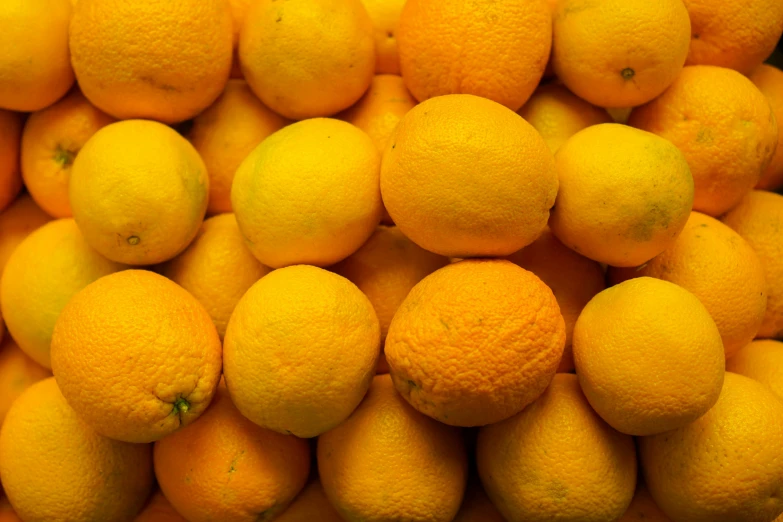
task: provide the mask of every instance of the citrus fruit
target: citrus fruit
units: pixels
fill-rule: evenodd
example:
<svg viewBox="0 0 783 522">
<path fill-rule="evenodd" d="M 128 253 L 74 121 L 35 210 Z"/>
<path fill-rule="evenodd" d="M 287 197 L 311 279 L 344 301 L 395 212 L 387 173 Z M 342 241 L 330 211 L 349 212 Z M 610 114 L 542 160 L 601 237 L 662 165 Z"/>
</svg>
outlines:
<svg viewBox="0 0 783 522">
<path fill-rule="evenodd" d="M 38 207 L 32 198 L 27 194 L 22 194 L 9 205 L 4 211 L 0 211 L 0 276 L 4 269 L 4 267 L 13 251 L 31 232 L 51 220 L 51 217 Z"/>
<path fill-rule="evenodd" d="M 661 510 L 655 502 L 643 482 L 639 481 L 637 484 L 637 489 L 629 507 L 618 522 L 672 522 L 670 518 L 664 513 Z"/>
<path fill-rule="evenodd" d="M 727 360 L 726 367 L 727 371 L 743 375 L 758 381 L 768 386 L 779 398 L 783 400 L 783 343 L 773 340 L 756 340 L 741 349 L 731 358 Z"/>
<path fill-rule="evenodd" d="M 153 494 L 144 508 L 132 522 L 187 522 L 185 518 L 180 515 L 171 505 L 159 489 Z"/>
<path fill-rule="evenodd" d="M 11 405 L 26 389 L 36 382 L 51 376 L 51 372 L 34 361 L 22 351 L 10 336 L 0 344 L 0 424 L 1 426 Z"/>
<path fill-rule="evenodd" d="M 10 503 L 6 496 L 5 497 L 0 498 L 0 522 L 23 522 L 16 513 Z"/>
<path fill-rule="evenodd" d="M 400 69 L 397 33 L 400 16 L 406 0 L 361 0 L 365 7 L 373 23 L 376 56 L 375 67 L 376 74 L 400 74 Z"/>
<path fill-rule="evenodd" d="M 330 503 L 322 487 L 320 480 L 317 479 L 312 481 L 303 489 L 286 510 L 275 519 L 278 522 L 310 522 L 314 521 L 325 522 L 344 522 L 344 519 L 341 517 Z"/>
<path fill-rule="evenodd" d="M 488 497 L 483 488 L 478 480 L 470 480 L 467 487 L 459 512 L 453 522 L 506 522 L 506 520 L 500 513 Z"/>
<path fill-rule="evenodd" d="M 783 124 L 783 87 L 783 71 L 771 65 L 762 64 L 753 71 L 749 78 L 767 98 L 771 104 L 780 133 L 780 128 Z M 783 139 L 779 139 L 773 157 L 767 168 L 762 174 L 755 188 L 762 189 L 775 190 L 783 186 Z"/>
<path fill-rule="evenodd" d="M 20 146 L 22 131 L 22 120 L 20 114 L 0 109 L 0 213 L 12 203 L 22 188 L 22 179 L 20 169 Z"/>
</svg>

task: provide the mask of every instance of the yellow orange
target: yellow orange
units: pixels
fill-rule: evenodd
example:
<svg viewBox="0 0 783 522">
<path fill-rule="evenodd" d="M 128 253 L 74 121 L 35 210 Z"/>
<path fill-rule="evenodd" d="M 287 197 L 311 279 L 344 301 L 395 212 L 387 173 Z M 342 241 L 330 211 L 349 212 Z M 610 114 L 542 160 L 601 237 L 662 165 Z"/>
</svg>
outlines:
<svg viewBox="0 0 783 522">
<path fill-rule="evenodd" d="M 756 340 L 741 349 L 731 358 L 727 361 L 726 366 L 727 371 L 737 373 L 758 381 L 768 386 L 779 398 L 783 400 L 783 343 L 773 340 Z"/>
<path fill-rule="evenodd" d="M 21 194 L 13 203 L 0 213 L 0 276 L 7 261 L 15 248 L 33 231 L 49 221 L 51 217 L 38 207 L 32 198 L 27 194 Z"/>
<path fill-rule="evenodd" d="M 655 502 L 646 486 L 640 481 L 637 485 L 637 489 L 629 507 L 618 522 L 672 522 L 670 518 L 664 513 L 661 510 Z"/>
<path fill-rule="evenodd" d="M 317 479 L 312 481 L 303 489 L 286 510 L 275 519 L 278 522 L 310 522 L 314 521 L 323 522 L 344 522 L 344 520 L 337 512 L 331 504 L 326 496 L 320 481 Z"/>
<path fill-rule="evenodd" d="M 365 7 L 373 23 L 376 56 L 375 69 L 376 74 L 400 74 L 400 69 L 397 33 L 400 16 L 406 0 L 361 0 Z"/>
<path fill-rule="evenodd" d="M 22 188 L 22 178 L 20 170 L 20 147 L 22 132 L 22 119 L 20 114 L 0 109 L 0 212 L 7 208 L 16 197 Z"/>
<path fill-rule="evenodd" d="M 780 132 L 780 128 L 783 124 L 783 71 L 771 65 L 762 64 L 753 71 L 749 78 L 769 100 Z M 783 139 L 779 139 L 773 157 L 767 168 L 762 174 L 756 186 L 757 189 L 775 190 L 783 186 Z"/>
<path fill-rule="evenodd" d="M 51 372 L 34 361 L 22 351 L 10 336 L 0 346 L 0 424 L 1 426 L 11 405 L 26 389 L 36 382 L 51 376 Z"/>
<path fill-rule="evenodd" d="M 185 518 L 180 515 L 171 505 L 159 489 L 152 496 L 142 511 L 138 515 L 133 522 L 187 522 Z"/>
<path fill-rule="evenodd" d="M 453 522 L 506 522 L 506 520 L 500 513 L 488 497 L 483 488 L 478 480 L 472 480 L 468 484 L 459 512 Z"/>
</svg>

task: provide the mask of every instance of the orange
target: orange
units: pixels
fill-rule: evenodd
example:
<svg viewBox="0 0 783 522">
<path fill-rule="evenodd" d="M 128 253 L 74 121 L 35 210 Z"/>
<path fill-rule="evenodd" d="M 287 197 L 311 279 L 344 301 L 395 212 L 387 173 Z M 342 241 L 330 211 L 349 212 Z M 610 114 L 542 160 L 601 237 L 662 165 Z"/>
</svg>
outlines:
<svg viewBox="0 0 783 522">
<path fill-rule="evenodd" d="M 735 1 L 691 0 L 683 0 L 690 16 L 692 27 L 692 37 L 687 65 L 713 65 L 735 69 L 744 74 L 748 74 L 772 53 L 783 31 L 783 4 L 777 0 L 759 0 L 747 4 Z"/>
<path fill-rule="evenodd" d="M 768 285 L 768 297 L 765 315 L 756 337 L 765 338 L 783 338 L 783 196 L 765 191 L 752 191 L 734 208 L 722 217 L 722 221 L 737 232 L 746 240 L 757 254 L 762 264 Z"/>
<path fill-rule="evenodd" d="M 3 269 L 14 249 L 34 230 L 51 220 L 50 216 L 40 209 L 28 194 L 22 194 L 7 207 L 4 211 L 0 211 L 0 275 L 2 275 Z"/>
<path fill-rule="evenodd" d="M 143 118 L 173 123 L 189 119 L 208 107 L 221 93 L 229 77 L 232 60 L 232 17 L 226 0 L 186 0 L 162 3 L 158 0 L 78 0 L 70 27 L 70 46 L 74 70 L 80 86 L 86 97 L 101 110 L 120 119 Z"/>
<path fill-rule="evenodd" d="M 221 339 L 223 339 L 229 319 L 238 301 L 253 284 L 272 270 L 259 262 L 246 247 L 233 214 L 222 214 L 205 220 L 196 238 L 185 251 L 162 267 L 161 273 L 184 288 L 200 301 L 213 320 Z"/>
<path fill-rule="evenodd" d="M 634 110 L 628 120 L 629 125 L 657 134 L 677 146 L 685 155 L 695 183 L 695 195 L 693 209 L 716 217 L 737 204 L 744 195 L 754 187 L 769 164 L 775 151 L 778 131 L 773 112 L 767 99 L 751 81 L 735 71 L 711 66 L 693 66 L 684 68 L 680 76 L 665 93 L 648 104 Z"/>
<path fill-rule="evenodd" d="M 316 118 L 295 123 L 271 135 L 250 153 L 237 170 L 232 187 L 231 200 L 237 221 L 251 251 L 265 265 L 275 268 L 297 264 L 327 266 L 338 262 L 357 250 L 370 236 L 381 219 L 382 205 L 379 184 L 380 157 L 372 141 L 364 132 L 345 122 L 327 118 Z"/>
<path fill-rule="evenodd" d="M 38 364 L 26 355 L 9 336 L 0 346 L 0 424 L 1 426 L 11 405 L 26 389 L 36 382 L 51 376 L 51 372 Z"/>
<path fill-rule="evenodd" d="M 16 197 L 22 188 L 22 179 L 20 171 L 20 146 L 22 131 L 22 119 L 20 114 L 0 109 L 0 212 L 7 208 Z"/>
<path fill-rule="evenodd" d="M 397 520 L 426 520 L 430 522 L 448 522 L 453 520 L 460 506 L 467 479 L 467 456 L 460 432 L 424 416 L 411 408 L 395 391 L 389 375 L 379 375 L 374 378 L 366 398 L 347 421 L 319 438 L 317 452 L 320 477 L 327 496 L 344 520 L 374 522 Z"/>
<path fill-rule="evenodd" d="M 374 141 L 380 153 L 384 151 L 393 133 L 399 122 L 417 103 L 407 90 L 401 77 L 390 74 L 381 74 L 374 77 L 367 91 L 357 103 L 347 110 L 340 114 L 340 118 L 356 126 L 368 134 Z"/>
<path fill-rule="evenodd" d="M 262 104 L 243 80 L 230 80 L 224 91 L 215 103 L 194 119 L 192 127 L 187 136 L 204 161 L 210 180 L 209 202 L 207 212 L 213 214 L 232 211 L 230 197 L 232 181 L 237 168 L 253 149 L 271 134 L 285 126 L 289 122 Z"/>
<path fill-rule="evenodd" d="M 319 479 L 315 479 L 306 486 L 294 500 L 288 508 L 275 519 L 276 522 L 344 522 L 344 519 L 336 511 L 327 498 Z"/>
<path fill-rule="evenodd" d="M 73 219 L 61 219 L 49 223 L 34 231 L 16 248 L 6 264 L 0 283 L 0 303 L 7 328 L 22 350 L 42 366 L 51 368 L 50 347 L 55 323 L 60 313 L 74 294 L 101 277 L 125 269 L 127 266 L 107 260 L 88 245 Z"/>
<path fill-rule="evenodd" d="M 549 57 L 552 40 L 552 22 L 551 9 L 544 0 L 503 0 L 495 2 L 465 2 L 461 0 L 407 0 L 401 14 L 397 35 L 402 76 L 411 93 L 420 101 L 447 94 L 470 94 L 487 98 L 516 111 L 527 101 L 541 79 Z"/>
<path fill-rule="evenodd" d="M 45 211 L 54 217 L 62 218 L 72 216 L 68 192 L 71 169 L 74 159 L 85 144 L 97 131 L 115 120 L 92 105 L 79 91 L 75 91 L 53 105 L 31 115 L 25 124 L 21 147 L 21 167 L 25 185 L 33 198 Z"/>
<path fill-rule="evenodd" d="M 695 422 L 675 430 L 639 440 L 640 458 L 647 485 L 655 501 L 670 518 L 677 522 L 769 522 L 783 512 L 783 499 L 780 494 L 783 487 L 783 461 L 778 450 L 783 444 L 783 403 L 767 387 L 747 377 L 727 372 L 720 398 L 712 409 Z"/>
<path fill-rule="evenodd" d="M 466 260 L 443 267 L 426 277 L 412 289 L 392 320 L 385 347 L 391 375 L 399 392 L 419 411 L 449 425 L 462 426 L 478 426 L 498 422 L 517 413 L 542 393 L 552 379 L 562 355 L 565 341 L 564 321 L 552 291 L 534 274 L 505 260 Z"/>
<path fill-rule="evenodd" d="M 152 496 L 145 507 L 132 522 L 187 522 L 185 518 L 180 515 L 172 506 L 162 493 L 158 490 Z"/>
<path fill-rule="evenodd" d="M 362 95 L 370 84 L 375 66 L 373 22 L 362 4 L 362 0 L 311 0 L 297 1 L 257 0 L 252 3 L 246 14 L 246 19 L 240 34 L 239 55 L 242 71 L 250 86 L 263 103 L 276 112 L 290 119 L 301 119 L 332 115 L 353 105 Z"/>
<path fill-rule="evenodd" d="M 610 123 L 591 126 L 575 134 L 557 151 L 556 164 L 560 186 L 555 206 L 549 224 L 553 233 L 568 247 L 593 260 L 616 266 L 636 266 L 651 259 L 673 244 L 688 219 L 693 201 L 693 179 L 684 156 L 674 145 L 658 136 L 619 124 Z"/>
<path fill-rule="evenodd" d="M 307 441 L 261 428 L 242 416 L 233 404 L 224 386 L 220 386 L 211 405 L 198 421 L 156 443 L 154 451 L 155 472 L 162 491 L 176 509 L 190 522 L 209 522 L 217 520 L 224 522 L 253 522 L 273 519 L 284 510 L 306 483 L 310 468 L 310 447 Z"/>
<path fill-rule="evenodd" d="M 779 127 L 783 124 L 783 71 L 771 65 L 762 64 L 753 71 L 749 78 L 767 98 L 771 105 L 776 121 Z M 772 159 L 767 168 L 762 174 L 756 186 L 759 189 L 775 190 L 783 186 L 783 139 L 779 139 Z"/>
<path fill-rule="evenodd" d="M 783 343 L 773 340 L 757 340 L 750 343 L 735 354 L 731 359 L 727 360 L 726 367 L 727 371 L 737 373 L 754 379 L 768 386 L 779 398 L 783 400 Z"/>
<path fill-rule="evenodd" d="M 131 442 L 151 442 L 171 433 L 197 419 L 209 404 L 220 377 L 221 361 L 220 340 L 210 317 L 196 299 L 178 285 L 155 273 L 139 270 L 129 270 L 102 277 L 79 292 L 68 302 L 56 323 L 51 347 L 52 367 L 63 394 L 82 419 L 104 436 Z"/>
<path fill-rule="evenodd" d="M 447 258 L 424 250 L 405 237 L 396 227 L 379 226 L 367 242 L 357 252 L 329 269 L 345 277 L 355 284 L 370 300 L 379 320 L 382 346 L 385 342 L 390 324 L 399 307 L 414 286 L 426 276 L 449 263 Z M 388 367 L 383 356 L 378 367 L 378 373 L 388 373 Z"/>
<path fill-rule="evenodd" d="M 198 153 L 182 136 L 163 124 L 141 120 L 129 120 L 112 124 L 95 133 L 82 149 L 73 164 L 69 188 L 69 194 L 73 215 L 88 243 L 104 256 L 114 261 L 136 265 L 155 264 L 172 258 L 186 248 L 198 232 L 207 207 L 209 183 L 205 166 Z"/>
<path fill-rule="evenodd" d="M 723 381 L 725 358 L 719 331 L 704 305 L 690 292 L 670 282 L 649 277 L 641 277 L 627 281 L 602 291 L 587 304 L 575 325 L 573 343 L 576 371 L 585 394 L 591 405 L 606 422 L 619 431 L 633 435 L 651 435 L 678 428 L 694 421 L 710 409 L 718 399 Z"/>
<path fill-rule="evenodd" d="M 544 141 L 531 125 L 512 111 L 490 100 L 466 94 L 457 94 L 433 98 L 411 109 L 399 123 L 384 153 L 381 171 L 381 190 L 385 205 L 395 223 L 406 236 L 425 249 L 449 257 L 480 257 L 509 255 L 535 240 L 546 224 L 558 187 L 553 158 Z"/>
<path fill-rule="evenodd" d="M 478 480 L 471 480 L 468 484 L 459 512 L 453 522 L 507 522 L 487 496 L 483 488 Z"/>
<path fill-rule="evenodd" d="M 252 286 L 238 303 L 229 322 L 224 343 L 224 376 L 233 400 L 240 412 L 258 425 L 276 431 L 303 437 L 313 437 L 333 428 L 346 419 L 361 401 L 372 379 L 379 355 L 380 329 L 377 317 L 368 298 L 352 283 L 343 277 L 313 266 L 299 265 L 273 271 Z"/>
<path fill-rule="evenodd" d="M 6 497 L 2 497 L 0 500 L 0 522 L 23 522 L 16 513 L 10 503 Z"/>
<path fill-rule="evenodd" d="M 477 454 L 479 474 L 489 496 L 508 521 L 543 522 L 551 521 L 602 522 L 619 519 L 633 498 L 637 467 L 633 438 L 616 432 L 593 411 L 581 390 L 576 376 L 569 374 L 557 374 L 549 387 L 539 398 L 520 413 L 500 423 L 484 427 L 479 432 Z"/>
<path fill-rule="evenodd" d="M 397 34 L 400 16 L 406 0 L 361 0 L 373 23 L 376 56 L 375 69 L 376 74 L 389 74 L 400 75 L 400 67 Z"/>
<path fill-rule="evenodd" d="M 659 96 L 679 75 L 687 58 L 690 41 L 690 21 L 682 0 L 575 0 L 559 0 L 554 18 L 552 61 L 555 73 L 571 91 L 591 103 L 599 106 L 622 108 L 643 104 Z"/>
<path fill-rule="evenodd" d="M 4 0 L 0 9 L 0 25 L 3 29 L 0 40 L 0 108 L 26 112 L 40 110 L 54 103 L 68 91 L 74 82 L 74 77 L 69 50 L 68 39 L 72 9 L 70 0 Z"/>
<path fill-rule="evenodd" d="M 605 110 L 594 106 L 571 93 L 567 88 L 559 84 L 552 83 L 539 86 L 530 98 L 518 113 L 539 132 L 553 153 L 557 151 L 568 138 L 584 128 L 602 123 L 608 123 L 613 120 Z"/>
<path fill-rule="evenodd" d="M 693 212 L 677 240 L 670 248 L 643 265 L 633 268 L 609 269 L 610 280 L 617 282 L 635 277 L 648 276 L 672 282 L 693 293 L 704 305 L 715 322 L 721 335 L 726 358 L 730 357 L 753 339 L 762 323 L 767 305 L 768 287 L 761 262 L 749 244 L 730 228 L 717 220 L 701 213 Z"/>
<path fill-rule="evenodd" d="M 6 494 L 21 519 L 27 521 L 103 521 L 130 522 L 142 508 L 151 490 L 153 479 L 150 445 L 130 444 L 109 439 L 99 435 L 84 423 L 66 401 L 52 377 L 32 385 L 16 400 L 9 411 L 0 433 L 0 472 Z"/>
<path fill-rule="evenodd" d="M 618 522 L 672 522 L 670 518 L 664 513 L 660 509 L 653 499 L 645 485 L 640 481 L 637 485 L 637 489 L 632 501 L 628 508 L 622 517 Z"/>
<path fill-rule="evenodd" d="M 252 0 L 228 0 L 228 2 L 233 22 L 233 52 L 232 65 L 230 77 L 234 79 L 242 79 L 243 76 L 239 62 L 238 51 L 239 38 L 246 14 Z"/>
<path fill-rule="evenodd" d="M 574 369 L 572 342 L 574 325 L 583 308 L 594 296 L 605 288 L 604 272 L 600 264 L 585 257 L 564 246 L 547 228 L 535 242 L 506 258 L 523 268 L 532 272 L 537 276 L 552 290 L 564 319 L 566 338 L 565 349 L 557 370 L 559 372 L 568 372 Z"/>
</svg>

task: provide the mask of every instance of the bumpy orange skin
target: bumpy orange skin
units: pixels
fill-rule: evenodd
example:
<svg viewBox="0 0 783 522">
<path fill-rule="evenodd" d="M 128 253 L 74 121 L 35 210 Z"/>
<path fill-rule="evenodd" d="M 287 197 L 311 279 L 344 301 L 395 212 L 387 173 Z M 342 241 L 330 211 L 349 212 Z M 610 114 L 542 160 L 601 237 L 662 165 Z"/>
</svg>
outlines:
<svg viewBox="0 0 783 522">
<path fill-rule="evenodd" d="M 682 0 L 689 13 L 692 26 L 692 37 L 687 65 L 713 65 L 734 69 L 744 74 L 748 74 L 772 53 L 783 31 L 783 3 L 773 0 L 762 0 L 746 3 L 735 1 L 694 0 Z"/>
<path fill-rule="evenodd" d="M 205 109 L 219 96 L 229 77 L 232 60 L 232 16 L 225 0 L 186 0 L 162 3 L 156 0 L 78 0 L 70 27 L 70 46 L 74 70 L 80 86 L 86 97 L 101 110 L 119 119 L 142 118 L 174 123 L 191 118 Z"/>
<path fill-rule="evenodd" d="M 693 209 L 717 217 L 737 204 L 742 197 L 755 186 L 772 159 L 777 144 L 778 128 L 772 109 L 767 99 L 751 81 L 735 71 L 713 66 L 687 66 L 668 90 L 651 102 L 634 110 L 627 121 L 629 125 L 654 133 L 670 141 L 680 149 L 686 158 L 694 179 L 695 191 Z"/>
<path fill-rule="evenodd" d="M 693 201 L 693 180 L 684 155 L 669 142 L 655 135 L 622 125 L 611 123 L 591 126 L 573 135 L 558 151 L 555 158 L 559 181 L 559 189 L 549 225 L 556 237 L 568 247 L 593 260 L 616 266 L 635 266 L 646 262 L 672 245 L 688 219 Z"/>
<path fill-rule="evenodd" d="M 69 50 L 68 39 L 72 9 L 70 0 L 5 0 L 0 8 L 0 26 L 4 28 L 0 37 L 0 108 L 18 111 L 37 111 L 54 103 L 68 91 L 73 84 L 74 77 Z"/>
<path fill-rule="evenodd" d="M 747 377 L 727 372 L 720 398 L 713 408 L 697 421 L 676 430 L 639 440 L 640 459 L 648 488 L 655 501 L 670 518 L 677 522 L 763 522 L 772 520 L 783 512 L 783 500 L 780 493 L 783 488 L 783 457 L 779 452 L 783 439 L 783 403 L 765 386 Z"/>
<path fill-rule="evenodd" d="M 642 277 L 623 282 L 600 293 L 585 307 L 575 325 L 573 343 L 576 371 L 585 395 L 598 414 L 618 431 L 633 435 L 650 435 L 681 427 L 694 421 L 710 409 L 718 399 L 723 381 L 725 358 L 719 331 L 706 309 L 694 295 L 673 283 L 647 277 Z"/>
<path fill-rule="evenodd" d="M 749 78 L 769 100 L 779 128 L 783 125 L 783 71 L 771 65 L 762 64 L 751 73 Z M 775 152 L 771 161 L 756 185 L 757 189 L 775 190 L 783 186 L 783 139 L 779 138 Z"/>
<path fill-rule="evenodd" d="M 82 419 L 104 436 L 131 442 L 152 442 L 172 433 L 196 420 L 207 407 L 217 386 L 221 369 L 221 346 L 219 337 L 210 317 L 199 302 L 184 289 L 160 275 L 143 270 L 128 270 L 103 277 L 78 292 L 66 305 L 55 325 L 51 348 L 52 368 L 63 394 Z"/>
<path fill-rule="evenodd" d="M 637 484 L 637 489 L 632 501 L 628 508 L 618 522 L 673 522 L 657 505 L 642 481 Z"/>
<path fill-rule="evenodd" d="M 739 204 L 721 218 L 723 222 L 733 229 L 749 243 L 760 259 L 767 281 L 769 294 L 764 319 L 757 333 L 758 338 L 783 338 L 783 196 L 770 192 L 753 190 Z"/>
<path fill-rule="evenodd" d="M 375 67 L 373 23 L 361 0 L 315 0 L 297 1 L 259 0 L 252 3 L 246 14 L 246 19 L 240 34 L 239 55 L 242 71 L 252 89 L 265 105 L 285 117 L 296 120 L 332 115 L 353 105 L 362 95 L 370 84 Z"/>
<path fill-rule="evenodd" d="M 141 513 L 135 518 L 133 522 L 187 522 L 185 518 L 177 512 L 166 498 L 160 490 L 154 493 Z"/>
<path fill-rule="evenodd" d="M 461 0 L 407 0 L 401 14 L 398 31 L 398 42 L 402 75 L 411 93 L 420 101 L 447 94 L 471 94 L 491 99 L 515 111 L 523 105 L 534 91 L 542 76 L 550 53 L 552 38 L 552 21 L 550 8 L 544 0 L 532 0 L 465 3 Z"/>
<path fill-rule="evenodd" d="M 408 405 L 396 392 L 388 374 L 375 377 L 365 399 L 347 421 L 319 438 L 317 451 L 319 474 L 327 496 L 343 518 L 350 522 L 381 522 L 393 520 L 425 520 L 433 522 L 448 522 L 453 520 L 460 506 L 467 479 L 468 465 L 464 442 L 459 431 L 423 416 Z"/>
<path fill-rule="evenodd" d="M 489 498 L 478 480 L 471 480 L 468 484 L 460 510 L 453 522 L 506 522 L 506 519 L 503 517 Z"/>
<path fill-rule="evenodd" d="M 310 447 L 307 441 L 261 428 L 243 416 L 233 404 L 224 386 L 220 386 L 211 405 L 198 421 L 156 443 L 154 451 L 155 473 L 162 490 L 173 506 L 191 522 L 255 522 L 259 520 L 270 520 L 283 511 L 306 483 L 310 469 Z"/>
<path fill-rule="evenodd" d="M 427 250 L 450 257 L 480 257 L 509 255 L 535 240 L 544 227 L 557 192 L 558 185 L 552 155 L 541 137 L 530 124 L 513 112 L 493 101 L 467 94 L 456 94 L 433 98 L 416 106 L 400 121 L 384 153 L 381 170 L 381 189 L 384 203 L 393 220 L 405 235 Z"/>
<path fill-rule="evenodd" d="M 697 212 L 692 212 L 684 229 L 672 246 L 640 267 L 609 269 L 609 280 L 615 283 L 636 277 L 648 276 L 673 282 L 694 294 L 704 305 L 715 322 L 721 335 L 726 358 L 730 357 L 754 338 L 762 323 L 767 306 L 768 286 L 761 262 L 753 249 L 741 236 L 718 220 Z"/>
<path fill-rule="evenodd" d="M 727 370 L 736 373 L 747 376 L 768 386 L 779 398 L 783 399 L 783 343 L 773 340 L 757 340 L 750 343 L 728 360 L 726 366 Z"/>
<path fill-rule="evenodd" d="M 344 522 L 344 520 L 337 512 L 327 498 L 320 480 L 316 479 L 304 488 L 285 511 L 275 518 L 275 522 L 310 522 L 314 521 L 323 522 Z"/>
<path fill-rule="evenodd" d="M 376 74 L 400 74 L 400 63 L 397 36 L 400 16 L 406 0 L 361 0 L 373 22 L 376 55 L 375 70 Z"/>
<path fill-rule="evenodd" d="M 637 471 L 636 454 L 632 437 L 616 432 L 593 411 L 581 390 L 576 376 L 569 374 L 557 374 L 546 391 L 521 413 L 500 423 L 484 427 L 479 432 L 477 454 L 479 474 L 488 494 L 503 515 L 511 522 L 544 522 L 555 520 L 566 522 L 602 522 L 616 519 L 625 511 L 633 496 Z"/>
<path fill-rule="evenodd" d="M 26 390 L 11 407 L 0 434 L 0 472 L 3 478 L 3 487 L 20 518 L 26 521 L 105 521 L 130 522 L 142 508 L 151 490 L 153 482 L 151 446 L 121 442 L 103 437 L 86 425 L 68 404 L 58 388 L 53 377 L 37 383 Z"/>
<path fill-rule="evenodd" d="M 399 392 L 419 411 L 449 425 L 462 426 L 478 426 L 494 423 L 516 414 L 543 392 L 552 378 L 561 359 L 565 342 L 565 325 L 556 300 L 549 288 L 535 275 L 505 260 L 466 260 L 445 267 L 429 275 L 413 288 L 392 320 L 385 347 L 391 375 Z"/>
<path fill-rule="evenodd" d="M 20 114 L 0 109 L 0 212 L 7 208 L 16 197 L 22 188 L 22 178 L 20 170 L 20 147 L 22 132 L 22 119 Z"/>
<path fill-rule="evenodd" d="M 224 375 L 228 389 L 234 402 L 243 415 L 262 427 L 302 437 L 318 436 L 343 422 L 361 401 L 374 375 L 380 349 L 380 327 L 371 303 L 354 284 L 341 276 L 313 266 L 299 265 L 273 271 L 252 286 L 238 303 L 230 319 L 224 342 Z"/>
<path fill-rule="evenodd" d="M 28 388 L 34 383 L 51 376 L 51 372 L 34 361 L 22 351 L 10 336 L 0 345 L 0 425 L 2 425 L 6 415 L 14 401 Z"/>
<path fill-rule="evenodd" d="M 690 42 L 690 21 L 682 0 L 659 0 L 652 2 L 645 0 L 560 0 L 554 17 L 552 63 L 557 76 L 574 93 L 593 104 L 604 107 L 632 107 L 648 102 L 662 93 L 677 77 L 685 64 Z"/>
</svg>

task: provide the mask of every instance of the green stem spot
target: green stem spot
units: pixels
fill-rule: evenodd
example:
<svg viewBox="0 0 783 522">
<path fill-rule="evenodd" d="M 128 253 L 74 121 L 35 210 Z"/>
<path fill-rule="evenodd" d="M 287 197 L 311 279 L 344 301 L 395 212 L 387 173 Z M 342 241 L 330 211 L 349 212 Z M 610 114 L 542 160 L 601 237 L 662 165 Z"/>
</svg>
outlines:
<svg viewBox="0 0 783 522">
<path fill-rule="evenodd" d="M 64 168 L 68 167 L 72 164 L 76 154 L 75 152 L 65 149 L 58 145 L 55 151 L 54 157 L 54 161 L 62 167 Z"/>
<path fill-rule="evenodd" d="M 140 238 L 137 236 L 131 236 L 127 238 L 127 242 L 131 245 L 136 245 L 140 242 Z"/>
<path fill-rule="evenodd" d="M 635 76 L 635 71 L 630 68 L 626 68 L 621 71 L 622 76 L 625 80 L 629 80 Z"/>
<path fill-rule="evenodd" d="M 178 398 L 173 405 L 173 413 L 178 414 L 183 414 L 188 412 L 189 410 L 190 403 L 183 398 Z"/>
</svg>

